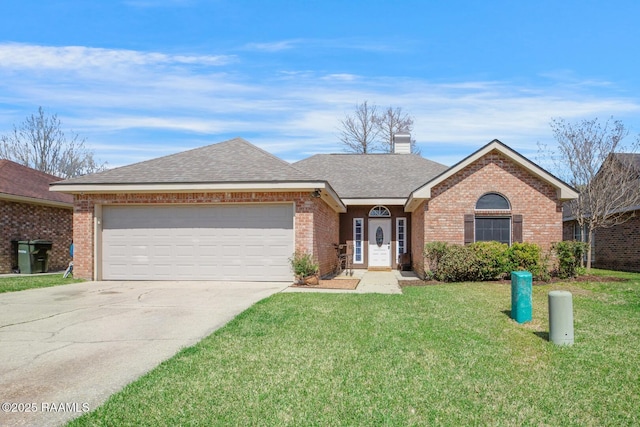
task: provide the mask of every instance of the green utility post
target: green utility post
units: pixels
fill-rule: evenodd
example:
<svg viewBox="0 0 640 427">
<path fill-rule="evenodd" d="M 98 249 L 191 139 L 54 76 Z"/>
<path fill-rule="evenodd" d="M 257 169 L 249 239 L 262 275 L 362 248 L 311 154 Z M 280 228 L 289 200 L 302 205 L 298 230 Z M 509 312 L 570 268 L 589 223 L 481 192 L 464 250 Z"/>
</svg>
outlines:
<svg viewBox="0 0 640 427">
<path fill-rule="evenodd" d="M 511 316 L 517 323 L 524 323 L 532 320 L 532 273 L 525 271 L 515 271 L 511 273 Z"/>
</svg>

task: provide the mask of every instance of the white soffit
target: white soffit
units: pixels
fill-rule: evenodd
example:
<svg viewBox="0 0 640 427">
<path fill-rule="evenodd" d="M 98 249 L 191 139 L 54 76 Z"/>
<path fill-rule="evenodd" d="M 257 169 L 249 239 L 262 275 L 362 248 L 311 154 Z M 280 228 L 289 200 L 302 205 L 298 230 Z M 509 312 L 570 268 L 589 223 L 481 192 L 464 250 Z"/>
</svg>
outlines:
<svg viewBox="0 0 640 427">
<path fill-rule="evenodd" d="M 350 198 L 341 199 L 346 206 L 369 205 L 403 205 L 407 202 L 406 198 Z"/>
</svg>

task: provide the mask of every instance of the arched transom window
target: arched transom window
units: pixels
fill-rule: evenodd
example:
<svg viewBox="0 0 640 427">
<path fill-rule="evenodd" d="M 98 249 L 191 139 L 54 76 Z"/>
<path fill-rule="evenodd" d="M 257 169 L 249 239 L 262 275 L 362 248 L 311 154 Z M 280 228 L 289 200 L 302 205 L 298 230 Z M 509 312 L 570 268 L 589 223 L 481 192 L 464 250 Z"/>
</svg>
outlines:
<svg viewBox="0 0 640 427">
<path fill-rule="evenodd" d="M 369 213 L 369 217 L 379 218 L 382 217 L 391 217 L 391 215 L 389 209 L 383 206 L 376 206 L 371 209 Z"/>
<path fill-rule="evenodd" d="M 479 198 L 476 204 L 476 210 L 510 210 L 510 205 L 508 200 L 503 196 L 497 193 L 487 193 Z"/>
<path fill-rule="evenodd" d="M 475 227 L 475 241 L 497 241 L 502 243 L 511 244 L 511 226 L 512 220 L 509 201 L 503 196 L 497 193 L 493 192 L 485 194 L 478 199 L 476 203 Z"/>
</svg>

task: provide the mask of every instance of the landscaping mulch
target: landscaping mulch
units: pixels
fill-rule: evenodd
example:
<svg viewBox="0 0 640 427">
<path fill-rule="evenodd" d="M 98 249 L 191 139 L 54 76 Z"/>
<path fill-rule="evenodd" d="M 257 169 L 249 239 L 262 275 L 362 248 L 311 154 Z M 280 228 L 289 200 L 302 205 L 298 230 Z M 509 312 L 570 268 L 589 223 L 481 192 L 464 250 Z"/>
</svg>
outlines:
<svg viewBox="0 0 640 427">
<path fill-rule="evenodd" d="M 313 286 L 305 285 L 293 285 L 293 287 L 305 288 L 314 289 L 335 289 L 354 290 L 357 286 L 361 279 L 321 279 L 318 285 Z"/>
</svg>

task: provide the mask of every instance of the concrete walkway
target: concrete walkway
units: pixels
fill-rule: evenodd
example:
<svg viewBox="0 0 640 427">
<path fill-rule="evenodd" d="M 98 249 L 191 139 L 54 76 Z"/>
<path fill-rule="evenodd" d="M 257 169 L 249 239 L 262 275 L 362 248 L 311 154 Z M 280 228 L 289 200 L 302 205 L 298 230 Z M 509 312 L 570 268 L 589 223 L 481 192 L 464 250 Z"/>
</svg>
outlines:
<svg viewBox="0 0 640 427">
<path fill-rule="evenodd" d="M 314 288 L 289 287 L 282 292 L 309 292 L 332 293 L 361 293 L 401 294 L 402 292 L 398 282 L 400 280 L 418 280 L 419 278 L 412 272 L 392 270 L 387 271 L 352 270 L 352 275 L 344 272 L 337 278 L 353 279 L 360 279 L 360 282 L 355 290 L 330 289 Z"/>
<path fill-rule="evenodd" d="M 371 293 L 394 294 L 401 294 L 402 292 L 398 283 L 398 278 L 396 275 L 397 271 L 393 270 L 394 271 L 366 271 L 363 275 L 355 291 L 358 293 Z"/>
</svg>

